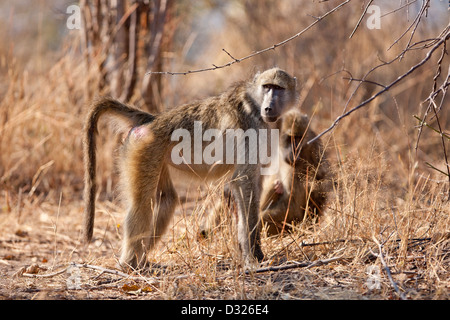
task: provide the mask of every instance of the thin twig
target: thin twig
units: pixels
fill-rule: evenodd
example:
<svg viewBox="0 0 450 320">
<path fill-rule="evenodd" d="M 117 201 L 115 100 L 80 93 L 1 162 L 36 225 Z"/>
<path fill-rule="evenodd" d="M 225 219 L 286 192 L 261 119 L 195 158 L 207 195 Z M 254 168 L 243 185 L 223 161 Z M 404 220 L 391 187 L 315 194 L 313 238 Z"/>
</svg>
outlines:
<svg viewBox="0 0 450 320">
<path fill-rule="evenodd" d="M 437 80 L 441 73 L 441 65 L 444 55 L 446 51 L 446 47 L 444 44 L 441 56 L 438 62 L 438 67 L 435 74 L 433 78 L 433 87 L 432 92 L 429 96 L 425 101 L 425 102 L 429 100 L 433 99 L 437 96 L 439 92 L 443 91 L 443 96 L 441 102 L 442 103 L 445 97 L 449 83 L 450 71 L 450 65 L 449 67 L 449 71 L 446 79 L 438 90 L 436 90 Z M 431 104 L 430 102 L 426 110 L 419 126 L 418 135 L 415 147 L 416 153 L 417 151 L 422 132 L 425 121 L 431 108 Z M 440 132 L 434 129 L 433 130 Z"/>
<path fill-rule="evenodd" d="M 426 16 L 427 9 L 429 6 L 429 4 L 430 0 L 424 0 L 423 3 L 422 9 L 420 11 L 417 15 L 417 21 L 411 33 L 410 37 L 406 46 L 408 48 L 412 40 L 417 29 L 423 14 L 425 13 Z M 403 56 L 401 56 L 400 60 L 404 59 L 403 58 Z"/>
<path fill-rule="evenodd" d="M 433 105 L 432 109 L 434 112 L 436 117 L 436 121 L 439 129 L 439 133 L 441 137 L 443 151 L 445 163 L 447 168 L 447 174 L 450 179 L 450 169 L 447 155 L 445 143 L 444 138 L 444 134 L 440 123 L 439 118 L 437 115 L 437 107 L 434 100 L 431 100 L 432 105 Z M 449 190 L 449 201 L 450 199 L 450 189 Z M 449 187 L 450 188 L 450 184 Z"/>
<path fill-rule="evenodd" d="M 425 119 L 422 119 L 416 115 L 413 115 L 413 117 L 420 121 L 420 126 L 424 126 L 423 125 L 438 133 L 440 133 L 439 130 L 436 129 L 425 121 Z M 442 132 L 443 137 L 450 139 L 450 135 L 444 132 Z"/>
<path fill-rule="evenodd" d="M 363 79 L 357 79 L 352 77 L 348 78 L 349 77 L 343 77 L 344 80 L 355 81 L 367 83 L 373 84 L 379 86 L 383 88 L 386 88 L 386 86 L 377 82 L 369 80 Z"/>
<path fill-rule="evenodd" d="M 406 7 L 408 7 L 418 1 L 416 0 L 414 0 L 410 2 L 407 2 L 403 5 L 393 10 L 382 15 L 381 14 L 381 18 L 382 18 L 389 15 L 401 10 Z"/>
<path fill-rule="evenodd" d="M 227 50 L 223 48 L 222 50 L 232 59 L 237 63 L 241 61 L 241 60 L 234 58 Z"/>
<path fill-rule="evenodd" d="M 394 289 L 402 300 L 406 300 L 406 297 L 403 292 L 401 292 L 394 280 L 393 280 L 391 272 L 384 259 L 384 257 L 382 251 L 382 246 L 378 240 L 374 237 L 373 238 L 374 242 L 376 243 L 379 249 L 379 254 L 372 252 L 372 254 L 378 257 L 383 265 L 387 275 Z"/>
<path fill-rule="evenodd" d="M 428 162 L 425 162 L 426 165 L 432 169 L 433 169 L 446 176 L 450 177 L 450 175 L 447 173 L 439 169 Z"/>
<path fill-rule="evenodd" d="M 370 0 L 366 7 L 365 8 L 361 16 L 352 32 L 349 37 L 350 40 L 354 34 L 359 26 L 362 20 L 367 12 L 368 9 L 371 4 L 372 4 L 373 0 Z"/>
<path fill-rule="evenodd" d="M 407 47 L 408 47 L 417 27 L 420 22 L 420 19 L 425 10 L 423 9 L 426 8 L 426 3 L 428 3 L 428 1 L 423 1 L 421 10 L 419 11 L 414 20 L 411 24 L 403 33 L 400 37 L 395 40 L 387 50 L 388 51 L 403 38 L 408 31 L 415 25 L 415 26 L 411 34 L 411 36 L 407 45 Z"/>
<path fill-rule="evenodd" d="M 426 117 L 432 109 L 434 113 L 434 117 L 438 126 L 438 130 L 432 128 L 440 134 L 442 145 L 444 160 L 448 172 L 443 175 L 447 175 L 449 180 L 448 195 L 448 199 L 450 202 L 450 170 L 444 137 L 448 138 L 448 136 L 444 133 L 442 128 L 440 122 L 438 114 L 440 111 L 447 92 L 448 88 L 450 84 L 450 65 L 446 78 L 443 82 L 441 86 L 437 89 L 437 80 L 441 74 L 441 66 L 444 56 L 446 52 L 446 43 L 444 42 L 441 55 L 437 63 L 438 67 L 435 74 L 433 78 L 433 85 L 432 92 L 429 96 L 425 101 L 428 101 L 429 103 L 424 115 L 423 119 L 419 127 L 419 131 L 418 138 L 416 144 L 416 150 L 417 150 L 419 141 L 421 134 L 423 126 L 425 122 Z M 442 92 L 442 98 L 439 107 L 436 104 L 435 100 L 440 92 Z M 427 163 L 430 167 L 438 171 L 444 173 L 440 170 L 434 168 L 431 164 Z"/>
</svg>

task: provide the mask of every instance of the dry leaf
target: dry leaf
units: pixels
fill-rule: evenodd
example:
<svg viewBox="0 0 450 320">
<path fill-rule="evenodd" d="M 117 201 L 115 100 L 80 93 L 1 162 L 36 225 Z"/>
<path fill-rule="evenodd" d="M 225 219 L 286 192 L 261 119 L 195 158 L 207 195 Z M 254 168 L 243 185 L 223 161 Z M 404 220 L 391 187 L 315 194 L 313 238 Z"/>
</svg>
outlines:
<svg viewBox="0 0 450 320">
<path fill-rule="evenodd" d="M 33 274 L 37 274 L 40 270 L 41 269 L 37 264 L 33 264 L 26 268 L 24 273 Z"/>
<path fill-rule="evenodd" d="M 20 237 L 24 237 L 28 236 L 28 232 L 24 231 L 20 229 L 18 229 L 15 233 L 15 235 Z"/>
<path fill-rule="evenodd" d="M 122 286 L 122 290 L 126 292 L 130 292 L 137 291 L 141 288 L 140 287 L 134 284 L 125 284 Z"/>
<path fill-rule="evenodd" d="M 122 290 L 127 293 L 136 295 L 140 294 L 144 292 L 151 292 L 153 291 L 151 287 L 147 286 L 143 287 L 141 287 L 135 284 L 125 284 L 122 286 Z"/>
</svg>

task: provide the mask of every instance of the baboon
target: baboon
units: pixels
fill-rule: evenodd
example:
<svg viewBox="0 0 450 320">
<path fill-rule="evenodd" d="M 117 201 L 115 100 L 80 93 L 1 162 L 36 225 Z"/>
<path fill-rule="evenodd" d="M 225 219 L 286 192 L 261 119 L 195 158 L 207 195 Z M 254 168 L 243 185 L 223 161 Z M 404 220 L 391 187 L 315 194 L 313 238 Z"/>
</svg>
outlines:
<svg viewBox="0 0 450 320">
<path fill-rule="evenodd" d="M 237 152 L 233 153 L 235 161 L 208 163 L 195 161 L 196 153 L 205 151 L 204 141 L 199 151 L 195 146 L 196 123 L 201 122 L 203 130 L 218 129 L 224 132 L 229 129 L 249 130 L 272 129 L 276 121 L 295 104 L 297 98 L 296 87 L 296 79 L 281 69 L 273 68 L 255 76 L 252 80 L 238 83 L 220 95 L 197 102 L 176 107 L 157 115 L 152 115 L 107 97 L 95 103 L 87 116 L 84 132 L 85 176 L 85 237 L 88 242 L 92 238 L 95 212 L 96 176 L 95 135 L 97 131 L 97 123 L 103 115 L 110 115 L 113 119 L 124 123 L 124 129 L 127 134 L 120 151 L 119 164 L 121 191 L 127 207 L 127 215 L 124 222 L 124 234 L 119 264 L 124 268 L 142 268 L 147 262 L 147 255 L 163 234 L 174 212 L 178 198 L 169 174 L 169 165 L 198 178 L 205 179 L 217 179 L 225 175 L 230 175 L 230 187 L 237 206 L 238 216 L 237 237 L 245 265 L 252 264 L 265 258 L 260 247 L 260 225 L 259 212 L 261 181 L 261 162 L 253 163 L 248 160 L 254 147 L 245 143 L 245 137 L 237 138 L 237 145 L 244 145 L 245 163 L 236 162 Z M 194 159 L 194 163 L 173 161 L 173 151 L 177 142 L 173 140 L 172 135 L 178 128 L 191 135 L 191 152 L 179 152 L 184 159 Z M 223 141 L 227 139 L 224 134 Z"/>
<path fill-rule="evenodd" d="M 288 231 L 290 225 L 294 222 L 299 222 L 306 218 L 305 212 L 310 212 L 310 218 L 322 214 L 327 192 L 330 187 L 329 167 L 320 139 L 310 144 L 306 142 L 317 135 L 309 127 L 309 118 L 298 110 L 292 109 L 285 114 L 277 123 L 277 127 L 280 131 L 279 154 L 279 169 L 276 174 L 264 177 L 260 205 L 261 218 L 267 226 L 267 235 L 274 235 L 279 233 L 283 230 Z M 212 206 L 211 212 L 206 216 L 200 233 L 202 237 L 207 237 L 214 227 L 220 223 L 223 212 L 233 211 L 233 203 L 232 195 L 227 185 L 225 185 L 223 194 L 218 202 Z"/>
<path fill-rule="evenodd" d="M 312 216 L 321 214 L 326 200 L 326 192 L 329 184 L 328 167 L 323 147 L 319 140 L 307 145 L 307 142 L 317 135 L 309 127 L 310 123 L 309 118 L 296 109 L 292 109 L 285 114 L 281 120 L 280 139 L 280 150 L 279 173 L 265 178 L 263 185 L 263 190 L 261 196 L 261 213 L 263 221 L 268 225 L 268 234 L 272 235 L 288 229 L 288 225 L 305 219 L 310 211 Z"/>
</svg>

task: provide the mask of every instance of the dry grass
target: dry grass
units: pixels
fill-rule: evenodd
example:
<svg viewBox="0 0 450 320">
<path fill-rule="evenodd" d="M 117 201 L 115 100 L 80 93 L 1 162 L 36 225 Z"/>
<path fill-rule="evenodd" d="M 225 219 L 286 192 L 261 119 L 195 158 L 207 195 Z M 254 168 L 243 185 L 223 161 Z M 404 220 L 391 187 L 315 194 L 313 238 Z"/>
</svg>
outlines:
<svg viewBox="0 0 450 320">
<path fill-rule="evenodd" d="M 298 224 L 292 233 L 279 237 L 263 237 L 262 244 L 267 259 L 264 266 L 280 266 L 338 258 L 333 262 L 280 270 L 244 274 L 240 266 L 238 246 L 235 241 L 232 215 L 226 215 L 222 226 L 208 239 L 199 238 L 201 219 L 208 211 L 205 200 L 217 196 L 220 186 L 209 189 L 176 181 L 184 186 L 178 189 L 182 198 L 172 225 L 149 260 L 164 267 L 129 277 L 102 272 L 86 267 L 68 268 L 71 263 L 84 263 L 101 267 L 107 271 L 115 269 L 121 238 L 124 213 L 114 194 L 116 178 L 113 164 L 115 141 L 107 128 L 102 128 L 98 154 L 100 188 L 93 242 L 88 248 L 80 241 L 83 176 L 81 137 L 82 119 L 86 108 L 86 80 L 95 83 L 97 75 L 77 53 L 76 44 L 61 49 L 57 62 L 51 63 L 50 54 L 43 56 L 49 69 L 35 67 L 38 59 L 18 60 L 6 48 L 0 48 L 1 67 L 6 73 L 0 79 L 0 235 L 0 299 L 334 299 L 398 299 L 402 295 L 409 299 L 448 299 L 450 295 L 449 263 L 450 259 L 450 204 L 447 200 L 448 181 L 445 176 L 427 167 L 425 161 L 442 168 L 442 145 L 436 134 L 425 129 L 416 153 L 414 147 L 417 137 L 413 115 L 424 113 L 420 104 L 429 94 L 436 64 L 426 67 L 368 107 L 343 120 L 335 131 L 322 138 L 333 166 L 334 190 L 330 194 L 325 216 L 316 224 Z M 165 87 L 168 103 L 180 103 L 202 95 L 219 92 L 231 82 L 253 71 L 254 66 L 263 67 L 276 64 L 296 74 L 302 84 L 302 109 L 313 116 L 313 126 L 319 131 L 327 127 L 341 111 L 355 86 L 336 72 L 345 68 L 357 78 L 378 62 L 377 54 L 384 61 L 396 54 L 383 50 L 404 30 L 397 26 L 398 33 L 391 36 L 389 26 L 376 31 L 359 30 L 351 41 L 346 40 L 361 14 L 351 10 L 341 12 L 322 23 L 320 33 L 308 33 L 297 42 L 228 69 L 180 78 L 169 78 Z M 212 58 L 224 47 L 235 56 L 272 44 L 306 25 L 288 14 L 291 10 L 283 7 L 279 14 L 286 19 L 277 24 L 277 30 L 264 28 L 253 20 L 251 25 L 267 43 L 256 43 L 250 38 L 255 32 L 242 33 L 242 12 L 233 12 L 229 18 L 233 26 L 214 38 L 199 60 L 219 64 Z M 387 83 L 423 54 L 411 52 L 402 63 L 386 67 L 374 80 Z M 364 85 L 351 102 L 350 107 L 376 89 Z M 390 280 L 381 261 L 377 241 L 382 244 L 382 254 L 392 276 Z M 444 111 L 440 117 L 442 127 L 448 128 L 450 120 Z M 421 31 L 425 37 L 438 29 L 430 27 Z M 308 9 L 324 12 L 318 4 L 309 4 Z M 39 265 L 34 269 L 22 270 L 32 265 Z"/>
</svg>

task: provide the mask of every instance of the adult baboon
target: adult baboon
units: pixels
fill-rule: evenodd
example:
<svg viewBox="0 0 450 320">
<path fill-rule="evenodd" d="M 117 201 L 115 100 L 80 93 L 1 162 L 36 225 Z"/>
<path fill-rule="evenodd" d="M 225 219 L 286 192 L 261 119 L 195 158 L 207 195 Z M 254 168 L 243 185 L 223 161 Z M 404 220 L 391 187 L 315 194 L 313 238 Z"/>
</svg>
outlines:
<svg viewBox="0 0 450 320">
<path fill-rule="evenodd" d="M 283 228 L 287 230 L 289 223 L 301 221 L 309 214 L 318 215 L 322 214 L 329 182 L 328 168 L 322 145 L 318 139 L 310 145 L 306 142 L 317 135 L 309 128 L 310 122 L 308 117 L 294 109 L 286 113 L 282 119 L 280 133 L 280 150 L 279 173 L 265 178 L 261 198 L 261 213 L 263 221 L 268 224 L 268 234 L 278 234 Z"/>
<path fill-rule="evenodd" d="M 121 255 L 119 263 L 124 267 L 141 267 L 145 265 L 148 252 L 162 236 L 174 212 L 177 201 L 177 196 L 169 175 L 168 166 L 172 166 L 203 179 L 217 179 L 225 175 L 230 175 L 230 185 L 238 210 L 238 240 L 245 263 L 250 264 L 263 258 L 260 243 L 259 205 L 261 182 L 261 162 L 252 163 L 249 159 L 255 147 L 245 143 L 245 137 L 237 137 L 237 146 L 245 146 L 241 151 L 245 156 L 245 162 L 236 161 L 242 154 L 233 153 L 234 161 L 226 161 L 210 163 L 197 161 L 199 154 L 205 151 L 204 140 L 198 149 L 195 136 L 200 123 L 205 133 L 210 129 L 224 132 L 233 129 L 245 131 L 267 129 L 296 102 L 296 79 L 276 67 L 255 76 L 251 81 L 238 83 L 222 94 L 202 101 L 180 106 L 154 116 L 111 99 L 104 99 L 94 104 L 87 117 L 85 131 L 85 199 L 86 203 L 85 218 L 85 236 L 88 241 L 92 238 L 95 212 L 96 175 L 95 150 L 95 136 L 98 119 L 105 114 L 112 116 L 114 120 L 123 120 L 129 131 L 121 149 L 119 165 L 122 192 L 128 211 L 124 224 L 124 235 Z M 177 161 L 174 161 L 174 150 L 177 143 L 172 136 L 176 132 L 187 133 L 194 148 L 179 150 Z M 194 159 L 193 163 L 186 161 L 178 161 L 180 156 L 184 159 Z M 229 142 L 225 133 L 222 141 Z"/>
</svg>

